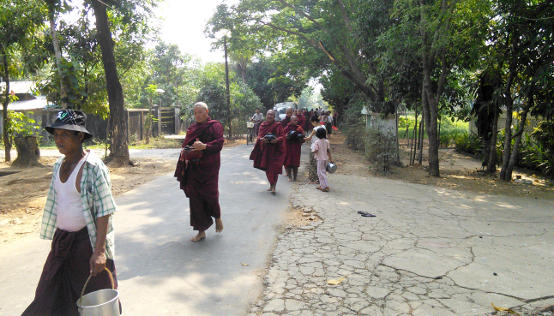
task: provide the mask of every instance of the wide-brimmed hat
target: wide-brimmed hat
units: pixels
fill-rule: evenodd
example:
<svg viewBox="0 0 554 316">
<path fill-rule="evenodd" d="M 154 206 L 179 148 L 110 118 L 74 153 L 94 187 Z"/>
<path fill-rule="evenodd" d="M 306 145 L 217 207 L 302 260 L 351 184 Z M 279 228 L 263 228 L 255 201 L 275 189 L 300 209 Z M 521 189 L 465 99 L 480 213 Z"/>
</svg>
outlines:
<svg viewBox="0 0 554 316">
<path fill-rule="evenodd" d="M 67 109 L 58 112 L 56 119 L 53 124 L 44 128 L 50 133 L 54 135 L 54 129 L 61 129 L 82 132 L 85 140 L 90 138 L 94 136 L 86 129 L 86 114 L 82 111 Z"/>
</svg>

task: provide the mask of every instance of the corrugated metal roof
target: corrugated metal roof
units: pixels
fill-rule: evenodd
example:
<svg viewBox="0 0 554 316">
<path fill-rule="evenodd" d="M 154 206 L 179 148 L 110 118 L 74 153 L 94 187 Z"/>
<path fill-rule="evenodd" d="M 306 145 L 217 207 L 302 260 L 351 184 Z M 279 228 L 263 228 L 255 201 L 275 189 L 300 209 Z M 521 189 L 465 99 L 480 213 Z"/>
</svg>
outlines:
<svg viewBox="0 0 554 316">
<path fill-rule="evenodd" d="M 40 109 L 44 109 L 47 105 L 48 103 L 46 97 L 42 96 L 39 96 L 34 99 L 30 100 L 20 101 L 13 102 L 8 105 L 8 110 L 17 111 L 33 110 Z"/>
<path fill-rule="evenodd" d="M 11 81 L 10 84 L 10 91 L 14 91 L 17 94 L 22 94 L 27 93 L 31 94 L 32 93 L 32 89 L 35 88 L 35 83 L 32 81 Z M 6 84 L 5 82 L 0 82 L 0 91 L 4 91 Z"/>
</svg>

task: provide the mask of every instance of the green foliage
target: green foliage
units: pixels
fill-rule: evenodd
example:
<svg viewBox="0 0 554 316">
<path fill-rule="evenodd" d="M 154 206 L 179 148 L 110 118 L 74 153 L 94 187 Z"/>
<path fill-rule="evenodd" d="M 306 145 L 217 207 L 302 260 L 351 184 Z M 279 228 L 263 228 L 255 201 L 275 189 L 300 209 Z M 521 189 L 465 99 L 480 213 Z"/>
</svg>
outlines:
<svg viewBox="0 0 554 316">
<path fill-rule="evenodd" d="M 469 134 L 469 123 L 464 121 L 458 120 L 453 117 L 445 117 L 440 123 L 440 133 L 439 138 L 441 147 L 448 147 L 453 144 L 456 144 L 457 139 L 461 136 Z M 406 132 L 406 128 L 408 128 L 408 133 L 409 137 L 413 137 L 413 130 L 415 123 L 415 118 L 413 114 L 404 116 L 404 115 L 398 117 L 398 128 L 399 138 L 407 138 Z M 418 117 L 418 127 L 421 123 L 421 116 Z M 428 138 L 427 133 L 425 133 L 423 137 Z"/>
<path fill-rule="evenodd" d="M 520 165 L 532 169 L 539 170 L 552 179 L 554 179 L 554 122 L 550 121 L 543 121 L 538 125 L 530 135 L 524 135 L 525 137 L 522 143 L 522 148 L 520 154 Z"/>
<path fill-rule="evenodd" d="M 23 112 L 19 112 L 9 111 L 9 116 L 11 121 L 9 127 L 9 132 L 12 137 L 40 136 L 41 128 L 34 119 L 27 117 Z"/>
<path fill-rule="evenodd" d="M 296 68 L 292 65 L 288 65 L 286 61 L 275 56 L 272 58 L 263 57 L 247 66 L 245 73 L 244 80 L 252 89 L 260 99 L 265 110 L 271 109 L 277 103 L 286 101 L 291 96 L 300 96 L 302 91 L 306 86 L 307 78 L 306 74 Z"/>
<path fill-rule="evenodd" d="M 40 92 L 46 96 L 49 101 L 57 105 L 68 104 L 69 107 L 82 110 L 106 118 L 109 111 L 107 98 L 106 83 L 100 48 L 96 38 L 96 28 L 90 16 L 90 3 L 85 2 L 83 6 L 78 6 L 66 1 L 48 0 L 53 16 L 59 13 L 70 13 L 81 17 L 71 24 L 60 20 L 58 35 L 62 52 L 61 68 L 59 72 L 52 58 L 48 72 L 41 75 L 37 79 Z M 145 53 L 144 44 L 147 39 L 150 28 L 146 22 L 151 13 L 151 8 L 156 4 L 153 0 L 144 1 L 130 0 L 128 1 L 112 2 L 108 8 L 108 17 L 114 43 L 114 53 L 117 64 L 117 68 L 121 83 L 124 88 L 125 99 L 129 96 L 130 105 L 136 105 L 136 100 L 140 98 L 141 89 L 131 85 L 137 82 L 139 78 L 143 78 L 141 71 L 145 60 Z M 61 80 L 67 90 L 66 100 L 61 100 L 60 87 Z"/>
<path fill-rule="evenodd" d="M 196 97 L 196 101 L 201 101 L 207 103 L 210 109 L 210 115 L 212 119 L 216 119 L 220 121 L 225 125 L 228 121 L 229 115 L 236 121 L 234 125 L 232 121 L 234 135 L 244 132 L 245 119 L 253 113 L 255 109 L 261 107 L 260 99 L 246 83 L 236 80 L 236 74 L 230 72 L 230 91 L 231 111 L 230 113 L 226 103 L 225 78 L 225 72 L 224 65 L 220 64 L 207 64 L 204 68 L 200 76 L 200 90 Z M 192 104 L 181 113 L 186 117 L 192 118 Z"/>
<path fill-rule="evenodd" d="M 456 136 L 458 137 L 455 140 L 455 145 L 456 151 L 462 153 L 466 153 L 474 156 L 479 157 L 481 153 L 483 145 L 480 138 L 474 134 L 467 133 Z"/>
</svg>

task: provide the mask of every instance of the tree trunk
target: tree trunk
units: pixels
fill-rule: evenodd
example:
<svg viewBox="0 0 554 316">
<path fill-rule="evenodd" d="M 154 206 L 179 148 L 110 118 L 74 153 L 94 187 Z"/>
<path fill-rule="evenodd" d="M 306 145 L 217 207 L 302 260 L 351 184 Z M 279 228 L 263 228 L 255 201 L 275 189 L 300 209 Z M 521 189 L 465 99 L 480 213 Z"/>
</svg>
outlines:
<svg viewBox="0 0 554 316">
<path fill-rule="evenodd" d="M 22 168 L 26 168 L 40 165 L 38 161 L 40 156 L 40 152 L 36 136 L 27 136 L 25 137 L 15 137 L 14 140 L 17 151 L 17 157 L 14 161 L 12 165 L 13 167 Z"/>
<path fill-rule="evenodd" d="M 7 162 L 11 161 L 11 153 L 10 155 L 11 148 L 11 144 L 9 132 L 9 127 L 10 121 L 8 115 L 8 106 L 10 99 L 9 100 L 10 92 L 10 83 L 8 65 L 8 61 L 7 56 L 5 51 L 2 51 L 3 62 L 4 74 L 3 73 L 4 81 L 6 82 L 3 106 L 3 138 L 5 150 L 5 161 Z"/>
<path fill-rule="evenodd" d="M 410 165 L 414 166 L 415 160 L 417 149 L 416 145 L 418 142 L 418 136 L 417 132 L 418 126 L 418 113 L 416 109 L 415 114 L 415 123 L 413 133 L 413 153 L 411 150 L 412 155 L 410 157 Z"/>
<path fill-rule="evenodd" d="M 417 161 L 421 167 L 422 163 L 423 165 L 423 139 L 425 135 L 425 121 L 423 118 L 423 113 L 421 119 L 419 123 L 419 134 L 417 140 L 417 148 L 419 152 L 417 156 Z"/>
<path fill-rule="evenodd" d="M 441 125 L 442 121 L 440 117 L 438 119 L 438 126 L 437 141 L 440 148 L 441 142 L 440 144 L 440 139 Z"/>
<path fill-rule="evenodd" d="M 503 151 L 502 162 L 502 167 L 500 175 L 500 179 L 506 181 L 511 181 L 511 177 L 507 179 L 506 173 L 511 153 L 512 130 L 511 129 L 512 121 L 513 117 L 512 113 L 513 109 L 513 100 L 510 93 L 506 97 L 507 100 L 506 105 L 506 111 L 505 132 L 504 147 Z"/>
<path fill-rule="evenodd" d="M 512 173 L 516 163 L 518 159 L 519 149 L 521 142 L 522 137 L 524 130 L 527 116 L 533 102 L 533 98 L 531 93 L 531 95 L 528 99 L 528 105 L 524 108 L 516 133 L 514 134 L 515 140 L 514 146 L 513 146 L 508 163 L 505 170 L 501 170 L 504 172 L 504 181 L 511 181 L 512 177 Z"/>
<path fill-rule="evenodd" d="M 493 125 L 491 131 L 491 136 L 487 145 L 488 145 L 486 149 L 488 151 L 487 156 L 488 160 L 487 161 L 487 172 L 491 174 L 495 173 L 496 171 L 497 156 L 496 155 L 496 147 L 498 131 L 498 124 L 499 110 L 495 104 L 494 110 Z"/>
<path fill-rule="evenodd" d="M 396 138 L 395 136 L 396 144 L 396 164 L 400 165 L 399 142 L 398 123 L 398 110 L 396 106 L 395 109 L 395 132 Z"/>
<path fill-rule="evenodd" d="M 102 60 L 106 77 L 106 82 L 110 112 L 110 117 L 111 143 L 109 160 L 114 162 L 117 165 L 127 165 L 129 161 L 128 139 L 127 134 L 128 126 L 127 117 L 124 107 L 124 100 L 122 88 L 118 76 L 114 54 L 113 42 L 109 26 L 108 18 L 105 5 L 97 1 L 91 1 L 96 20 L 97 35 L 96 36 L 101 48 L 102 56 Z"/>
<path fill-rule="evenodd" d="M 516 74 L 516 62 L 513 57 L 509 69 L 509 76 L 505 86 L 504 93 L 506 100 L 506 111 L 505 132 L 504 149 L 502 159 L 502 167 L 500 175 L 500 179 L 506 181 L 511 181 L 511 175 L 509 179 L 506 176 L 506 172 L 508 165 L 511 153 L 511 148 L 512 132 L 511 128 L 513 116 L 512 112 L 513 110 L 513 98 L 511 92 L 511 87 Z"/>
<path fill-rule="evenodd" d="M 55 57 L 56 67 L 58 72 L 60 83 L 60 100 L 62 108 L 68 108 L 67 91 L 65 84 L 65 79 L 62 70 L 62 63 L 61 65 L 62 56 L 56 29 L 55 13 L 54 8 L 55 7 L 49 6 L 48 10 L 49 10 L 48 14 L 50 25 L 50 30 Z"/>
<path fill-rule="evenodd" d="M 438 103 L 438 96 L 434 97 L 431 82 L 431 75 L 430 70 L 426 67 L 424 67 L 424 89 L 426 102 L 424 102 L 427 108 L 427 114 L 425 120 L 429 143 L 428 155 L 429 167 L 429 174 L 436 177 L 440 177 L 439 166 L 437 132 Z"/>
</svg>

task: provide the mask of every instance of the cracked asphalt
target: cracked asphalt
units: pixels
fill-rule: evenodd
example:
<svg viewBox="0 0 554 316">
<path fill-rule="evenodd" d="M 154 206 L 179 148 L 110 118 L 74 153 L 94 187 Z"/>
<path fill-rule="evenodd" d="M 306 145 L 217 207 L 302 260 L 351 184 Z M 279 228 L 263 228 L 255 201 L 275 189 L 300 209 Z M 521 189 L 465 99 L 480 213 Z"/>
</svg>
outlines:
<svg viewBox="0 0 554 316">
<path fill-rule="evenodd" d="M 318 215 L 322 219 L 302 227 L 287 226 L 279 236 L 264 279 L 264 291 L 250 309 L 250 315 L 490 315 L 495 312 L 492 305 L 508 308 L 523 315 L 551 315 L 554 307 L 554 201 L 518 198 L 503 196 L 486 196 L 379 178 L 334 174 L 329 177 L 332 190 L 329 194 L 318 191 L 313 184 L 295 184 L 291 191 L 291 208 Z M 360 217 L 358 210 L 368 211 L 377 217 Z M 326 282 L 344 277 L 339 285 L 330 285 Z"/>
</svg>

